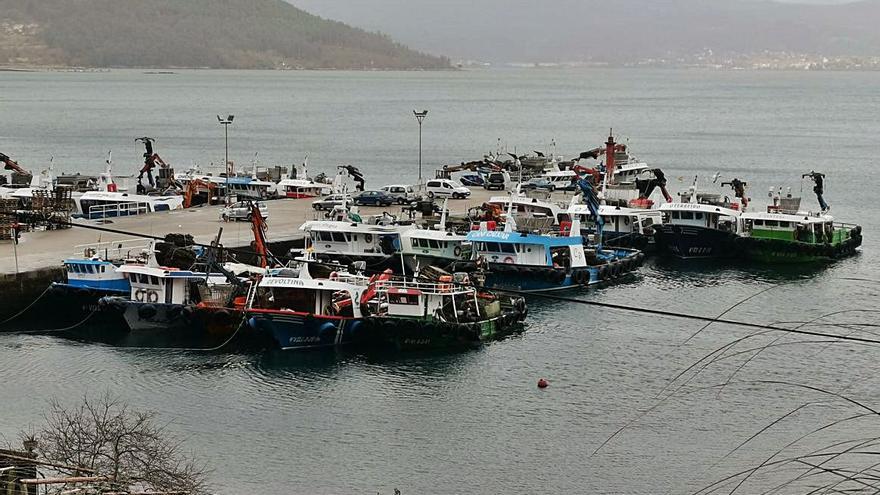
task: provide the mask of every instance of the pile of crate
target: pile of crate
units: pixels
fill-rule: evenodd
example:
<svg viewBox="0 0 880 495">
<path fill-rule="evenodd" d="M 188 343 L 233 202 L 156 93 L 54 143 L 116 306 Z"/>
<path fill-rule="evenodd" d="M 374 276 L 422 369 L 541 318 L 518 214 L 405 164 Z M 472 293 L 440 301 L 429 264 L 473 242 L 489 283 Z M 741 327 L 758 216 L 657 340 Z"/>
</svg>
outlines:
<svg viewBox="0 0 880 495">
<path fill-rule="evenodd" d="M 72 191 L 71 187 L 58 186 L 51 190 L 34 190 L 31 207 L 31 212 L 29 224 L 43 226 L 48 230 L 68 228 L 73 208 Z"/>
<path fill-rule="evenodd" d="M 0 199 L 0 240 L 8 240 L 12 239 L 13 232 L 12 231 L 13 227 L 17 222 L 17 218 L 16 211 L 18 207 L 18 199 Z"/>
</svg>

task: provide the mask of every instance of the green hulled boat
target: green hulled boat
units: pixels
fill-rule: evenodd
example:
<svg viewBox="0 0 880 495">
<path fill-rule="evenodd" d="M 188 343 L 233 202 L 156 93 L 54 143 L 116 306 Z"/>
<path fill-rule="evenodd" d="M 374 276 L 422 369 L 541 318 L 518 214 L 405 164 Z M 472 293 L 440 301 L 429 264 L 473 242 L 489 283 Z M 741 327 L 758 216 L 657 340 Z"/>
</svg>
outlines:
<svg viewBox="0 0 880 495">
<path fill-rule="evenodd" d="M 777 205 L 769 206 L 767 212 L 745 213 L 741 217 L 744 223 L 744 232 L 734 243 L 739 254 L 754 260 L 771 263 L 801 263 L 833 260 L 854 254 L 862 242 L 861 226 L 835 222 L 833 217 L 825 213 L 800 212 L 782 209 Z"/>
</svg>

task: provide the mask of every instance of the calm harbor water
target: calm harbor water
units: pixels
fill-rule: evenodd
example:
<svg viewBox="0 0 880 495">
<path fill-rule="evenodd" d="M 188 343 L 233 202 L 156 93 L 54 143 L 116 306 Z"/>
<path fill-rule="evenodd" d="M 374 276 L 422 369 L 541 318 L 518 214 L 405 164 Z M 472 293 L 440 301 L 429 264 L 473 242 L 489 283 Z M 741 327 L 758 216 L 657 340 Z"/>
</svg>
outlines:
<svg viewBox="0 0 880 495">
<path fill-rule="evenodd" d="M 748 330 L 715 324 L 688 340 L 702 325 L 696 322 L 628 313 L 535 298 L 523 333 L 472 352 L 413 355 L 367 355 L 339 352 L 274 355 L 223 355 L 113 348 L 42 336 L 0 334 L 0 441 L 17 442 L 17 432 L 37 423 L 51 397 L 73 402 L 86 393 L 112 392 L 138 406 L 156 410 L 214 470 L 210 480 L 221 493 L 391 493 L 396 486 L 404 493 L 686 493 L 761 461 L 792 440 L 835 419 L 854 414 L 846 405 L 804 390 L 754 380 L 791 381 L 842 390 L 877 405 L 876 347 L 798 343 L 806 337 L 786 337 L 748 363 L 724 388 L 704 388 L 725 382 L 748 355 L 735 356 L 713 365 L 691 383 L 695 388 L 658 404 L 657 396 L 679 371 Z M 763 323 L 809 320 L 834 311 L 875 308 L 880 279 L 878 271 L 875 161 L 880 149 L 880 74 L 605 70 L 499 70 L 439 73 L 256 72 L 188 71 L 165 75 L 128 71 L 101 73 L 0 73 L 0 149 L 34 171 L 45 167 L 52 155 L 57 172 L 98 172 L 111 148 L 117 172 L 136 171 L 141 151 L 132 139 L 146 134 L 158 138 L 157 151 L 179 169 L 222 161 L 223 140 L 216 113 L 237 115 L 230 132 L 230 155 L 237 163 L 290 164 L 309 154 L 312 174 L 349 162 L 362 168 L 371 187 L 417 177 L 418 128 L 411 110 L 430 109 L 424 128 L 425 176 L 442 164 L 477 158 L 495 147 L 498 138 L 516 151 L 545 150 L 552 139 L 567 156 L 600 144 L 612 126 L 638 156 L 667 172 L 673 192 L 685 188 L 696 174 L 746 179 L 756 207 L 764 206 L 769 186 L 791 186 L 811 207 L 816 200 L 799 175 L 814 169 L 828 173 L 827 197 L 838 220 L 863 224 L 866 239 L 860 255 L 831 265 L 781 268 L 652 260 L 636 275 L 610 287 L 566 293 L 570 297 L 714 316 L 747 297 L 763 292 L 727 313 L 727 318 Z M 804 451 L 839 439 L 868 436 L 878 425 L 865 419 L 804 440 Z M 743 440 L 802 403 L 820 400 L 728 456 Z M 844 313 L 828 319 L 836 323 L 872 320 L 871 313 Z M 782 472 L 754 482 L 764 488 L 792 476 Z M 742 344 L 744 350 L 779 336 L 772 335 Z M 544 376 L 552 385 L 542 392 L 534 386 Z M 593 454 L 619 427 L 632 424 Z"/>
</svg>

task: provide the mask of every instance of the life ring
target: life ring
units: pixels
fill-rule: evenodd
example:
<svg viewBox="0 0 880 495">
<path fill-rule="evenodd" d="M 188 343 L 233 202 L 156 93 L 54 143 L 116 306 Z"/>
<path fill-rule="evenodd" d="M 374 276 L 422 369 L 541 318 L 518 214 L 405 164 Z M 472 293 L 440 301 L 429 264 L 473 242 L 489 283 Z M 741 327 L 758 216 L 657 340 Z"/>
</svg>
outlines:
<svg viewBox="0 0 880 495">
<path fill-rule="evenodd" d="M 146 296 L 147 302 L 154 303 L 158 302 L 158 293 L 154 290 L 147 290 L 146 292 Z"/>
<path fill-rule="evenodd" d="M 503 259 L 503 263 L 508 264 L 513 264 L 515 260 L 514 259 L 513 257 L 508 256 Z"/>
<path fill-rule="evenodd" d="M 142 289 L 137 289 L 135 293 L 135 300 L 139 302 L 144 302 L 145 300 L 146 292 Z"/>
<path fill-rule="evenodd" d="M 456 245 L 453 250 L 453 252 L 454 256 L 458 257 L 461 256 L 462 252 L 460 245 Z"/>
<path fill-rule="evenodd" d="M 368 234 L 364 234 L 364 238 L 365 242 L 370 243 L 371 243 L 373 239 L 372 234 L 366 233 Z"/>
</svg>

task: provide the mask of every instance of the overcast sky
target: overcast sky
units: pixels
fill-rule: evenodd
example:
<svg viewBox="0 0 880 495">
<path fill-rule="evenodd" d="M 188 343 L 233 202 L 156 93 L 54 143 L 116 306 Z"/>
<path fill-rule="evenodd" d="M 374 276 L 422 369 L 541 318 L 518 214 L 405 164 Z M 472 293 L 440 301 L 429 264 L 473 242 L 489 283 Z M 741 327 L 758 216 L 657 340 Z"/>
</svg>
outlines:
<svg viewBox="0 0 880 495">
<path fill-rule="evenodd" d="M 521 62 L 624 61 L 699 53 L 707 49 L 720 53 L 754 53 L 766 50 L 829 55 L 880 55 L 880 0 L 853 2 L 845 0 L 785 0 L 781 3 L 757 0 L 391 0 L 287 0 L 307 11 L 372 31 L 380 31 L 413 48 L 459 60 L 475 60 L 493 62 Z"/>
</svg>

